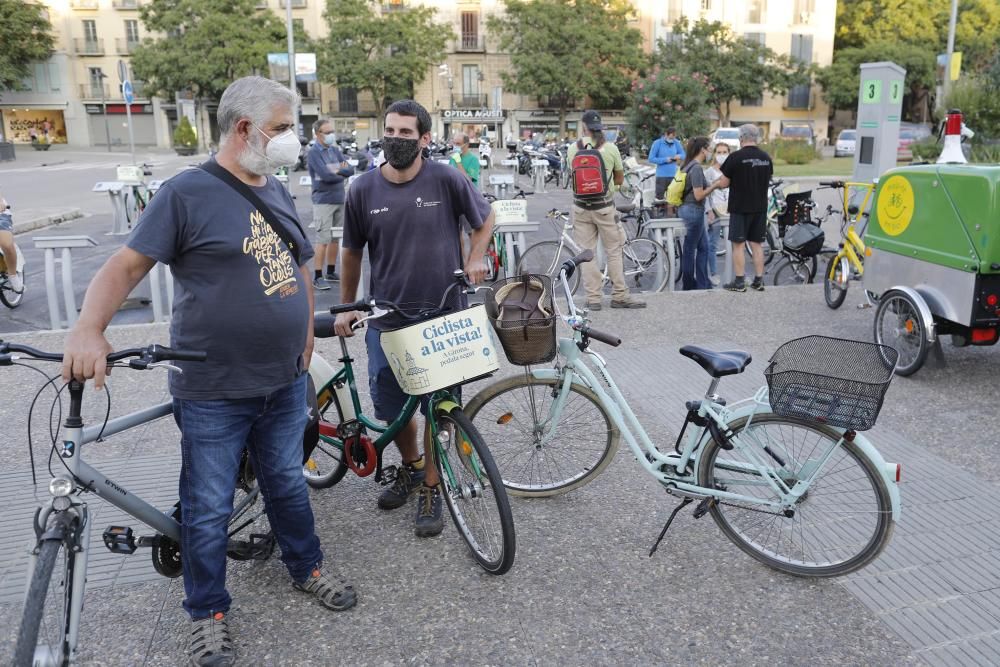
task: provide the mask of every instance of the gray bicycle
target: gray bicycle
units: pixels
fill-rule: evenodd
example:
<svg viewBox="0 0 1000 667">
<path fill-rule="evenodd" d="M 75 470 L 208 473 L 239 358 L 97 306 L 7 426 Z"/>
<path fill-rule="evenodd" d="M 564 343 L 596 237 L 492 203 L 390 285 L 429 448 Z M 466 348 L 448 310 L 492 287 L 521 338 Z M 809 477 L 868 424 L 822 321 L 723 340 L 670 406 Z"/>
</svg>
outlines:
<svg viewBox="0 0 1000 667">
<path fill-rule="evenodd" d="M 92 516 L 85 496 L 90 492 L 152 528 L 153 535 L 137 536 L 129 526 L 107 526 L 102 535 L 104 546 L 115 554 L 131 555 L 141 548 L 149 548 L 156 572 L 172 579 L 182 575 L 180 505 L 164 513 L 83 461 L 83 446 L 173 414 L 169 401 L 86 428 L 81 417 L 84 383 L 73 380 L 66 387 L 71 402 L 60 432 L 53 433 L 49 468 L 55 472 L 48 486 L 50 499 L 36 510 L 33 523 L 36 540 L 30 559 L 25 604 L 17 636 L 14 667 L 75 665 L 91 544 Z M 244 451 L 238 477 L 233 510 L 228 523 L 227 555 L 234 560 L 265 560 L 274 552 L 275 542 L 265 515 L 250 456 Z M 154 345 L 108 354 L 108 364 L 139 370 L 162 368 L 180 372 L 170 361 L 204 361 L 206 354 Z M 44 352 L 31 347 L 0 341 L 0 366 L 25 365 L 16 363 L 21 359 L 62 362 L 62 354 Z"/>
</svg>

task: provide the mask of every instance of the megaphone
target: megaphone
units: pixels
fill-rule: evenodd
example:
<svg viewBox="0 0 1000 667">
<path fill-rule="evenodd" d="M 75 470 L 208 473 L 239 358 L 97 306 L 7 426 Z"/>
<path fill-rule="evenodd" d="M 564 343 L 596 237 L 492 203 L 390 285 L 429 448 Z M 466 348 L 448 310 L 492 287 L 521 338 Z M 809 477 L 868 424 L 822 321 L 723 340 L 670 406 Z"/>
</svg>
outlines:
<svg viewBox="0 0 1000 667">
<path fill-rule="evenodd" d="M 952 109 L 948 111 L 945 129 L 944 145 L 941 153 L 936 163 L 966 164 L 967 161 L 961 147 L 961 141 L 963 130 L 962 113 L 957 109 Z"/>
</svg>

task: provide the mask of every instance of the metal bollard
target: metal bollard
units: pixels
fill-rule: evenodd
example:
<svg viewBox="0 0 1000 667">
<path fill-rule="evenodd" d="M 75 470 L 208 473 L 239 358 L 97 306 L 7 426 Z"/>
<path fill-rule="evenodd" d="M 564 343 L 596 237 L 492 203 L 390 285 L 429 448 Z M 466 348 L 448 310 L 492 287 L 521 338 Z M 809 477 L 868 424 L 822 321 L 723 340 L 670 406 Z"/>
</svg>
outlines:
<svg viewBox="0 0 1000 667">
<path fill-rule="evenodd" d="M 107 235 L 123 235 L 129 233 L 128 224 L 128 220 L 126 214 L 123 194 L 125 186 L 124 182 L 116 181 L 109 182 L 98 182 L 92 189 L 93 192 L 108 192 L 112 204 L 113 214 L 112 230 Z"/>
<path fill-rule="evenodd" d="M 547 193 L 545 187 L 545 183 L 548 167 L 548 161 L 544 159 L 535 159 L 531 161 L 532 169 L 532 173 L 533 187 L 536 192 Z"/>
<path fill-rule="evenodd" d="M 172 315 L 174 288 L 172 273 L 167 265 L 156 263 L 150 271 L 149 276 L 150 280 L 151 302 L 153 313 L 153 322 L 164 322 L 169 321 Z M 166 301 L 163 300 L 163 290 L 161 286 L 161 266 L 164 274 L 162 281 L 165 285 Z"/>
<path fill-rule="evenodd" d="M 51 328 L 54 330 L 73 327 L 77 319 L 77 312 L 72 274 L 72 260 L 71 249 L 98 246 L 97 242 L 89 236 L 50 236 L 32 238 L 36 248 L 44 249 L 45 281 Z M 61 260 L 62 266 L 61 279 L 66 318 L 64 322 L 60 316 L 59 297 L 55 274 L 55 250 L 61 250 Z"/>
</svg>

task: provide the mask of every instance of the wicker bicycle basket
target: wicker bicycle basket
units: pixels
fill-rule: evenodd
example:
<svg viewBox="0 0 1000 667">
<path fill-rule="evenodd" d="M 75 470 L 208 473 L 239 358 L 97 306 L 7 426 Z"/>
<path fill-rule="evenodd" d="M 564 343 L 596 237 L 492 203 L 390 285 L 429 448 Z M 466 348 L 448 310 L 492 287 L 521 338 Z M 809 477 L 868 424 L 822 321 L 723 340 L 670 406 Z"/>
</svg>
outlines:
<svg viewBox="0 0 1000 667">
<path fill-rule="evenodd" d="M 838 427 L 860 431 L 872 428 L 880 411 L 885 393 L 893 376 L 898 354 L 895 348 L 871 343 L 820 336 L 808 336 L 789 341 L 779 347 L 771 358 L 765 373 L 773 412 L 781 416 L 803 418 Z"/>
<path fill-rule="evenodd" d="M 509 361 L 516 365 L 529 365 L 547 363 L 556 356 L 556 326 L 557 316 L 553 302 L 551 278 L 542 274 L 524 274 L 497 281 L 486 297 L 485 304 L 491 323 Z"/>
</svg>

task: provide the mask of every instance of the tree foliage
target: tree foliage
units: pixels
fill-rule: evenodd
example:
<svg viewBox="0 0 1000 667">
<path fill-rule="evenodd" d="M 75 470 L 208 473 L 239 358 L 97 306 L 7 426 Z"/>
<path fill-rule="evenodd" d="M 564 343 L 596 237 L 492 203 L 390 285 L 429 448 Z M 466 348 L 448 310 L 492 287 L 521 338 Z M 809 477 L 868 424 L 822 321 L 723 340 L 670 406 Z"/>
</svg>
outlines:
<svg viewBox="0 0 1000 667">
<path fill-rule="evenodd" d="M 173 142 L 175 146 L 188 147 L 193 147 L 197 146 L 197 137 L 195 132 L 186 115 L 182 115 L 173 135 Z"/>
<path fill-rule="evenodd" d="M 448 41 L 454 37 L 450 25 L 434 22 L 435 9 L 421 6 L 381 13 L 381 3 L 374 0 L 327 0 L 325 15 L 329 35 L 318 45 L 318 65 L 320 78 L 339 87 L 348 87 L 371 94 L 380 121 L 389 100 L 412 97 L 414 85 L 422 81 L 430 68 L 443 61 Z"/>
<path fill-rule="evenodd" d="M 487 22 L 490 33 L 499 36 L 501 50 L 511 56 L 511 70 L 501 75 L 506 88 L 521 94 L 551 99 L 557 103 L 560 113 L 560 134 L 565 134 L 565 117 L 567 109 L 589 96 L 596 107 L 601 108 L 622 97 L 628 89 L 634 72 L 644 65 L 641 34 L 628 26 L 634 8 L 627 0 L 504 0 L 504 14 L 491 16 Z"/>
<path fill-rule="evenodd" d="M 729 26 L 721 22 L 701 19 L 691 24 L 683 17 L 672 27 L 675 38 L 672 42 L 660 41 L 653 61 L 664 67 L 669 67 L 672 63 L 687 62 L 693 71 L 704 74 L 710 87 L 708 98 L 711 107 L 715 109 L 722 125 L 728 125 L 732 100 L 739 99 L 754 99 L 767 92 L 778 95 L 784 95 L 791 86 L 809 82 L 808 66 L 784 54 L 778 54 L 766 46 L 743 38 L 735 34 Z"/>
<path fill-rule="evenodd" d="M 707 133 L 709 125 L 710 96 L 715 92 L 706 75 L 693 71 L 680 60 L 664 66 L 656 65 L 648 75 L 638 79 L 632 84 L 631 103 L 626 115 L 630 128 L 630 133 L 638 145 L 649 145 L 662 134 L 667 127 L 675 127 L 680 138 L 688 138 Z"/>
<path fill-rule="evenodd" d="M 978 143 L 989 140 L 1000 139 L 1000 99 L 990 83 L 978 77 L 966 77 L 956 82 L 945 101 L 945 109 L 957 108 L 962 111 L 964 124 L 976 132 L 973 142 Z"/>
<path fill-rule="evenodd" d="M 54 38 L 51 32 L 52 27 L 42 5 L 16 0 L 0 0 L 0 90 L 8 89 L 17 90 L 23 88 L 23 80 L 31 74 L 30 64 L 34 62 L 47 60 L 53 51 Z"/>
<path fill-rule="evenodd" d="M 146 88 L 170 100 L 177 91 L 190 90 L 201 99 L 218 100 L 227 86 L 235 79 L 252 74 L 268 74 L 267 53 L 286 51 L 286 31 L 284 23 L 269 10 L 256 10 L 256 0 L 153 0 L 141 7 L 140 14 L 147 31 L 163 35 L 157 38 L 146 38 L 132 55 L 132 65 L 135 77 L 146 82 Z"/>
<path fill-rule="evenodd" d="M 842 109 L 853 109 L 857 107 L 860 84 L 860 64 L 867 62 L 891 61 L 906 69 L 905 87 L 908 91 L 903 115 L 909 119 L 923 121 L 927 120 L 929 90 L 934 87 L 936 74 L 936 57 L 933 51 L 913 45 L 891 41 L 873 43 L 863 47 L 852 47 L 841 49 L 835 52 L 832 64 L 817 71 L 817 78 L 824 91 L 824 97 L 832 107 Z"/>
</svg>

